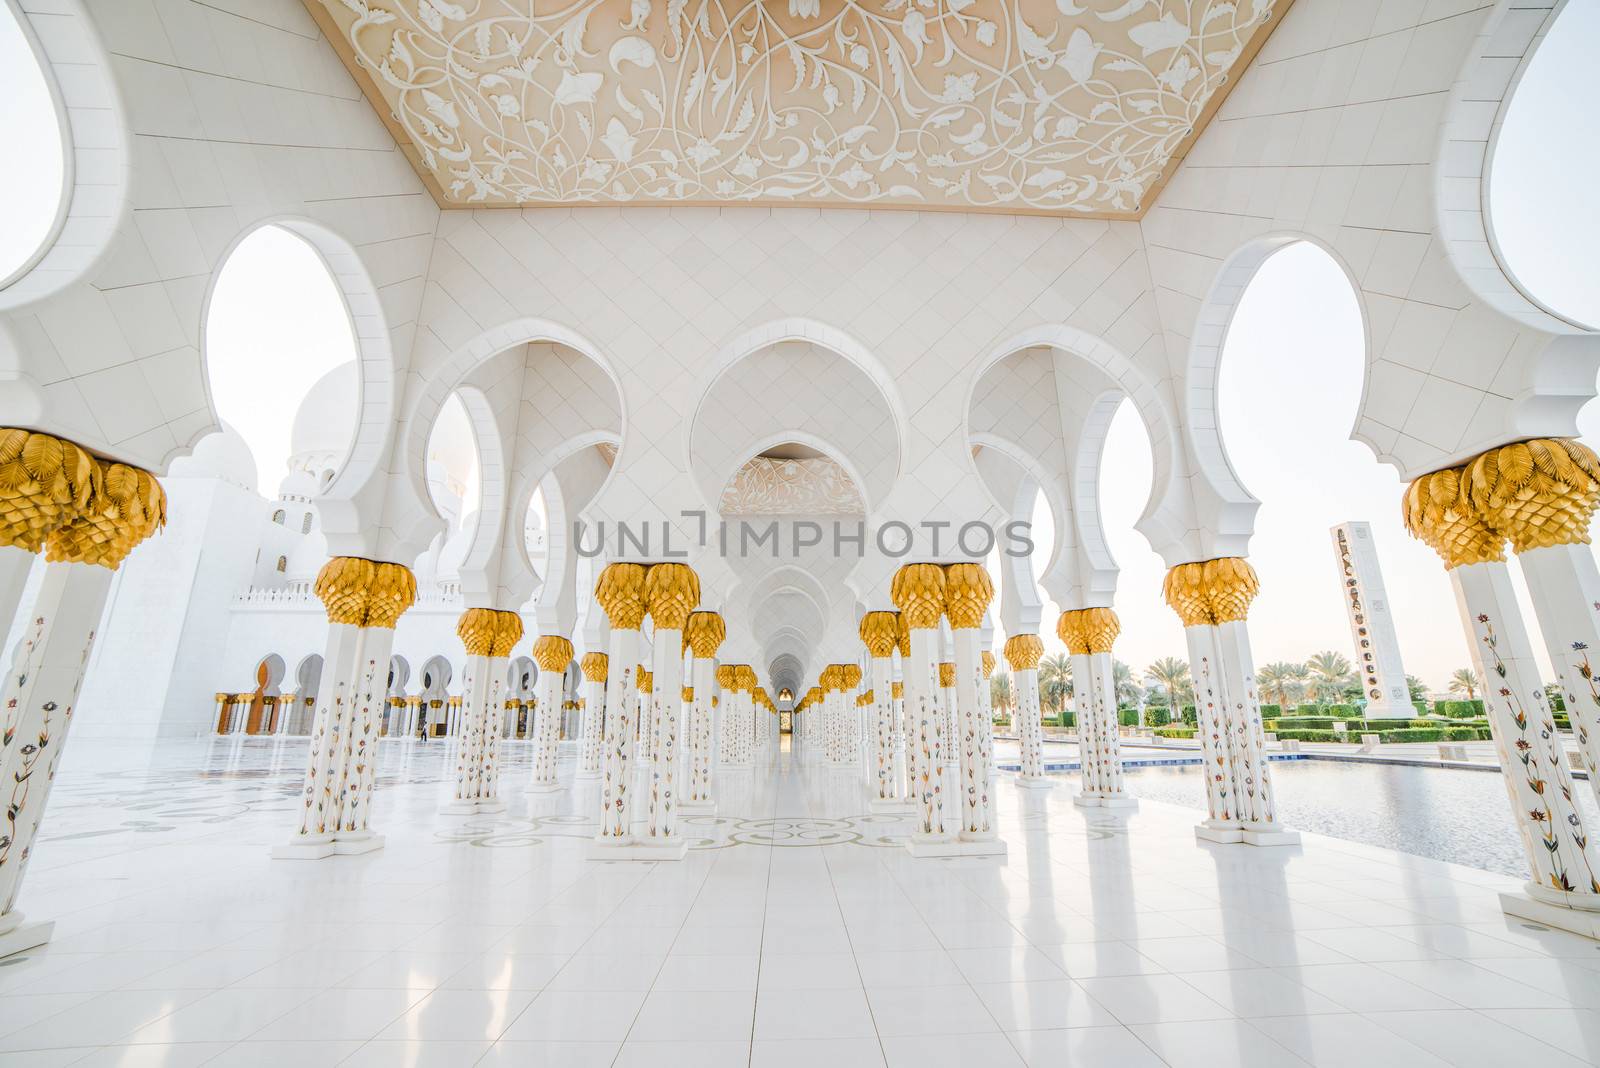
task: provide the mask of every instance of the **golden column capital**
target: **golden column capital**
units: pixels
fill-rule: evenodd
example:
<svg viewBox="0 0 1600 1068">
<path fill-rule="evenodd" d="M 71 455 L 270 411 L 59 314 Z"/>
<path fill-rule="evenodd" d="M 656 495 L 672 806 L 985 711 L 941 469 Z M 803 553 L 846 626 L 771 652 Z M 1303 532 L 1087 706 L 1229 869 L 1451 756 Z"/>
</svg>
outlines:
<svg viewBox="0 0 1600 1068">
<path fill-rule="evenodd" d="M 903 700 L 904 696 L 904 685 L 902 681 L 894 681 L 891 687 L 891 698 L 895 700 Z"/>
<path fill-rule="evenodd" d="M 416 601 L 416 582 L 410 570 L 402 565 L 353 557 L 333 557 L 322 567 L 312 589 L 325 606 L 330 623 L 393 629 L 400 615 Z"/>
<path fill-rule="evenodd" d="M 898 613 L 887 611 L 869 611 L 862 616 L 859 626 L 859 635 L 872 658 L 884 658 L 892 656 L 898 641 L 900 630 L 900 618 Z"/>
<path fill-rule="evenodd" d="M 823 689 L 819 686 L 810 688 L 807 692 L 805 699 L 808 705 L 814 705 L 823 700 Z"/>
<path fill-rule="evenodd" d="M 862 670 L 859 664 L 852 663 L 842 665 L 844 687 L 848 689 L 859 685 L 862 679 Z"/>
<path fill-rule="evenodd" d="M 607 682 L 609 661 L 607 654 L 598 652 L 588 652 L 581 658 L 580 666 L 586 680 L 592 682 Z"/>
<path fill-rule="evenodd" d="M 1165 599 L 1178 615 L 1184 626 L 1213 625 L 1246 620 L 1249 605 L 1259 589 L 1259 581 L 1251 565 L 1242 557 L 1226 557 L 1177 565 L 1167 572 L 1163 587 Z"/>
<path fill-rule="evenodd" d="M 681 694 L 681 700 L 685 703 L 692 703 L 694 700 L 694 688 L 691 686 L 683 686 Z"/>
<path fill-rule="evenodd" d="M 956 685 L 956 665 L 951 662 L 942 662 L 938 664 L 939 683 L 941 688 L 950 688 Z"/>
<path fill-rule="evenodd" d="M 99 485 L 103 469 L 97 460 L 76 444 L 53 436 L 16 428 L 0 428 L 0 545 L 14 546 L 35 554 L 43 548 L 47 535 L 85 512 Z"/>
<path fill-rule="evenodd" d="M 910 628 L 906 615 L 897 612 L 898 629 L 896 641 L 896 647 L 902 658 L 910 658 Z"/>
<path fill-rule="evenodd" d="M 684 633 L 685 642 L 690 646 L 696 659 L 712 659 L 726 636 L 725 622 L 719 613 L 708 611 L 697 611 L 690 614 L 685 624 Z"/>
<path fill-rule="evenodd" d="M 523 624 L 519 613 L 483 608 L 471 608 L 464 611 L 458 621 L 457 632 L 469 656 L 508 656 L 516 643 L 523 636 Z"/>
<path fill-rule="evenodd" d="M 993 598 L 992 581 L 983 566 L 977 563 L 966 562 L 947 565 L 945 571 L 946 614 L 953 629 L 975 629 L 981 626 L 985 612 Z"/>
<path fill-rule="evenodd" d="M 1589 521 L 1600 502 L 1600 457 L 1577 440 L 1556 438 L 1512 443 L 1482 453 L 1464 466 L 1460 478 L 1460 496 L 1496 531 L 1506 537 L 1516 553 L 1558 545 L 1589 544 Z"/>
<path fill-rule="evenodd" d="M 573 658 L 573 645 L 567 638 L 556 635 L 541 635 L 533 644 L 533 658 L 542 672 L 564 672 Z"/>
<path fill-rule="evenodd" d="M 636 687 L 639 693 L 653 693 L 653 673 L 649 670 L 645 669 L 642 664 L 636 668 Z"/>
<path fill-rule="evenodd" d="M 166 494 L 159 481 L 147 471 L 126 465 L 96 460 L 99 476 L 83 510 L 46 535 L 45 552 L 47 561 L 97 564 L 115 571 L 136 546 L 166 524 Z"/>
<path fill-rule="evenodd" d="M 1120 623 L 1113 609 L 1101 607 L 1066 611 L 1059 616 L 1057 633 L 1072 655 L 1085 655 L 1111 652 L 1114 641 L 1120 632 Z"/>
<path fill-rule="evenodd" d="M 700 589 L 698 576 L 688 564 L 670 562 L 653 564 L 649 567 L 645 582 L 645 599 L 649 613 L 657 629 L 682 630 L 692 610 L 699 604 Z"/>
<path fill-rule="evenodd" d="M 930 629 L 936 627 L 945 610 L 945 571 L 939 565 L 927 563 L 903 565 L 896 573 L 891 584 L 891 596 L 908 628 L 915 629 Z"/>
<path fill-rule="evenodd" d="M 716 667 L 715 678 L 720 688 L 724 690 L 732 690 L 736 688 L 737 677 L 734 665 L 724 664 Z"/>
<path fill-rule="evenodd" d="M 1448 468 L 1419 477 L 1408 486 L 1402 498 L 1403 519 L 1409 533 L 1434 549 L 1449 570 L 1458 566 L 1504 561 L 1504 536 L 1489 525 L 1486 519 L 1472 507 L 1470 499 L 1463 491 L 1463 469 Z"/>
<path fill-rule="evenodd" d="M 861 703 L 864 707 L 875 703 L 875 689 L 867 689 L 861 696 Z"/>
<path fill-rule="evenodd" d="M 753 692 L 757 685 L 757 675 L 751 666 L 747 664 L 738 664 L 736 668 L 737 689 L 747 692 Z"/>
<path fill-rule="evenodd" d="M 647 573 L 644 565 L 633 563 L 612 563 L 604 569 L 596 583 L 595 596 L 613 629 L 639 630 L 646 612 L 645 582 Z"/>
<path fill-rule="evenodd" d="M 981 651 L 981 658 L 982 674 L 985 679 L 992 677 L 996 664 L 996 658 L 993 652 L 988 650 Z"/>
<path fill-rule="evenodd" d="M 1022 633 L 1009 636 L 1002 649 L 1012 670 L 1028 670 L 1037 668 L 1044 651 L 1043 642 L 1037 634 Z"/>
</svg>

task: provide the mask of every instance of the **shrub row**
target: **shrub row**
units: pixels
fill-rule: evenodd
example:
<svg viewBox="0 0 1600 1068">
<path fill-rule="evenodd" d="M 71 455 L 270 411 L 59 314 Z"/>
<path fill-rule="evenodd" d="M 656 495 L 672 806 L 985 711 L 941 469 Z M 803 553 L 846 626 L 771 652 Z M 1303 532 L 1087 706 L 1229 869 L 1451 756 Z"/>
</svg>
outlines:
<svg viewBox="0 0 1600 1068">
<path fill-rule="evenodd" d="M 1488 727 L 1454 727 L 1404 728 L 1358 732 L 1341 735 L 1331 730 L 1299 729 L 1276 731 L 1278 740 L 1295 740 L 1313 742 L 1355 741 L 1359 739 L 1359 733 L 1376 733 L 1382 743 L 1421 743 L 1445 741 L 1474 741 L 1489 740 L 1490 734 Z"/>
</svg>

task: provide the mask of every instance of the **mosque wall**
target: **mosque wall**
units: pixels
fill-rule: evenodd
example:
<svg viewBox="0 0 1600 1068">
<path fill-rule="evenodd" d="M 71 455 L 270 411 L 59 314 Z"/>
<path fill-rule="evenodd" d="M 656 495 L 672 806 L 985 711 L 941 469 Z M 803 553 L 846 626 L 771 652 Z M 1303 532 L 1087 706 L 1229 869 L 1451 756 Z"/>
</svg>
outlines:
<svg viewBox="0 0 1600 1068">
<path fill-rule="evenodd" d="M 98 79 L 110 82 L 91 114 L 102 156 L 92 161 L 103 185 L 95 199 L 116 219 L 114 234 L 97 258 L 76 268 L 80 278 L 41 300 L 34 285 L 12 287 L 0 300 L 0 424 L 43 425 L 97 451 L 155 470 L 212 428 L 201 352 L 205 299 L 221 262 L 239 237 L 263 222 L 284 222 L 318 246 L 346 294 L 372 380 L 387 392 L 394 372 L 377 364 L 406 359 L 438 212 L 376 115 L 298 0 L 256 0 L 233 4 L 173 0 L 63 0 L 26 7 L 69 105 Z M 392 402 L 367 406 L 388 430 L 394 411 Z M 79 232 L 69 226 L 61 241 L 71 245 Z"/>
<path fill-rule="evenodd" d="M 1184 404 L 1197 463 L 1220 485 L 1233 484 L 1213 416 L 1216 369 L 1228 317 L 1261 260 L 1288 240 L 1307 236 L 1325 246 L 1347 271 L 1363 305 L 1368 339 L 1366 387 L 1354 435 L 1409 478 L 1515 437 L 1575 434 L 1575 412 L 1592 393 L 1600 354 L 1590 336 L 1583 359 L 1567 363 L 1551 340 L 1572 329 L 1537 311 L 1515 291 L 1487 245 L 1481 182 L 1493 123 L 1523 58 L 1555 5 L 1547 0 L 1512 4 L 1455 0 L 1423 4 L 1301 1 L 1292 7 L 1142 222 L 1163 332 L 1176 365 L 1190 367 Z M 1521 322 L 1502 311 L 1521 302 Z"/>
</svg>

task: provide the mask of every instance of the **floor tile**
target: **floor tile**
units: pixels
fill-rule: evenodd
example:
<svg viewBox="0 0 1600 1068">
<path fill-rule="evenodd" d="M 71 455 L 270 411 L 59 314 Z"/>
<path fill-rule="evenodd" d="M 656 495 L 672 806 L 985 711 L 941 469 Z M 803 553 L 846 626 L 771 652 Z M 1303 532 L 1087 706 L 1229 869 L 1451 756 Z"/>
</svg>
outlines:
<svg viewBox="0 0 1600 1068">
<path fill-rule="evenodd" d="M 535 992 L 503 990 L 433 990 L 377 1035 L 379 1041 L 431 1042 L 440 1041 L 465 1042 L 481 1041 L 487 1044 L 499 1038 L 510 1024 L 534 1000 Z"/>
<path fill-rule="evenodd" d="M 883 1068 L 885 1062 L 880 1041 L 877 1037 L 860 1038 L 756 1040 L 751 1047 L 750 1068 L 815 1068 L 820 1065 L 829 1068 Z"/>
<path fill-rule="evenodd" d="M 628 1033 L 627 1042 L 707 1042 L 738 1041 L 747 1045 L 751 1041 L 756 994 L 749 991 L 687 991 L 657 988 L 648 995 Z"/>
<path fill-rule="evenodd" d="M 249 1037 L 255 1040 L 277 1042 L 300 1041 L 369 1041 L 429 994 L 429 990 L 379 989 L 335 989 L 320 992 L 279 1016 Z"/>
<path fill-rule="evenodd" d="M 914 1036 L 951 1035 L 999 1031 L 1001 1026 L 973 990 L 968 985 L 918 988 L 875 988 L 867 992 L 877 1031 L 881 1036 Z"/>
<path fill-rule="evenodd" d="M 502 1042 L 549 1041 L 572 1042 L 620 1042 L 625 1038 L 646 996 L 645 991 L 561 991 L 547 989 L 536 996 L 534 1000 L 501 1035 Z"/>
<path fill-rule="evenodd" d="M 1228 1008 L 1197 990 L 1176 975 L 1155 974 L 1150 975 L 1092 978 L 1077 981 L 1080 987 L 1095 1001 L 1110 1011 L 1120 1023 L 1126 1025 L 1224 1019 L 1234 1016 Z"/>
<path fill-rule="evenodd" d="M 974 1065 L 982 1065 L 986 1068 L 1023 1068 L 1024 1062 L 1003 1034 L 996 1033 L 980 1034 L 953 1034 L 933 1036 L 886 1036 L 882 1041 L 888 1068 L 967 1068 Z"/>
<path fill-rule="evenodd" d="M 1009 1031 L 1006 1036 L 1029 1068 L 1100 1068 L 1111 1065 L 1121 1068 L 1164 1068 L 1164 1062 L 1142 1041 L 1128 1029 L 1118 1026 L 1095 1026 L 1048 1030 Z"/>
<path fill-rule="evenodd" d="M 809 990 L 804 993 L 805 1013 L 794 1012 L 796 998 L 792 995 L 758 993 L 754 1037 L 756 1042 L 806 1039 L 876 1037 L 877 1032 L 865 993 L 860 988 L 828 990 Z"/>
<path fill-rule="evenodd" d="M 1383 1027 L 1369 1017 L 1350 1015 L 1265 1018 L 1249 1021 L 1250 1025 L 1304 1060 L 1321 1068 L 1439 1068 L 1448 1062 Z M 1164 1048 L 1157 1047 L 1164 1057 L 1168 1055 Z"/>
<path fill-rule="evenodd" d="M 1173 1068 L 1214 1068 L 1224 1064 L 1234 1068 L 1303 1068 L 1308 1062 L 1246 1021 L 1236 1020 L 1211 1020 L 1138 1025 L 1128 1029 L 1165 1064 Z"/>
</svg>

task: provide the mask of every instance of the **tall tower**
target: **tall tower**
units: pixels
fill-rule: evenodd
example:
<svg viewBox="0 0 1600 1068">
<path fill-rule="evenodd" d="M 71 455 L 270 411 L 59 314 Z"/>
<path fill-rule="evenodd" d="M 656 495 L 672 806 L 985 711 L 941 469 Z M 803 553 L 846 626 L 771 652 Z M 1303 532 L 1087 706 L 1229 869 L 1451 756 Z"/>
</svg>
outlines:
<svg viewBox="0 0 1600 1068">
<path fill-rule="evenodd" d="M 1366 718 L 1412 718 L 1417 715 L 1411 701 L 1370 524 L 1352 521 L 1330 528 L 1356 655 L 1354 663 L 1367 701 Z"/>
</svg>

